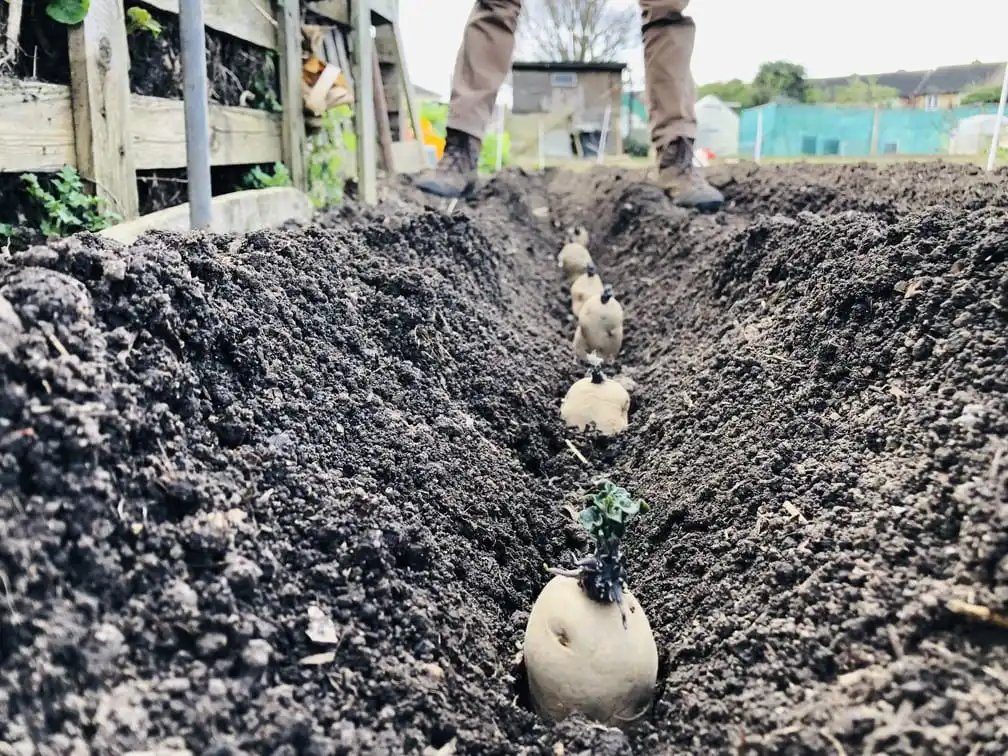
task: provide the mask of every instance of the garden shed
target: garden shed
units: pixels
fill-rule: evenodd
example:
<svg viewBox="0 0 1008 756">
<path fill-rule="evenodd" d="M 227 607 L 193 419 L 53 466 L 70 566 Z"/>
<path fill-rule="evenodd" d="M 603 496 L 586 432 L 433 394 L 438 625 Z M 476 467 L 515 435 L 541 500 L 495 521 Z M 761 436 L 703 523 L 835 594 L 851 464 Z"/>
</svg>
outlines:
<svg viewBox="0 0 1008 756">
<path fill-rule="evenodd" d="M 627 65 L 619 62 L 515 62 L 512 66 L 513 112 L 517 115 L 540 114 L 547 140 L 556 139 L 556 131 L 577 135 L 584 154 L 592 154 L 599 144 L 608 107 L 608 121 L 605 153 L 609 155 L 621 155 L 623 146 L 621 128 L 623 73 Z"/>
</svg>

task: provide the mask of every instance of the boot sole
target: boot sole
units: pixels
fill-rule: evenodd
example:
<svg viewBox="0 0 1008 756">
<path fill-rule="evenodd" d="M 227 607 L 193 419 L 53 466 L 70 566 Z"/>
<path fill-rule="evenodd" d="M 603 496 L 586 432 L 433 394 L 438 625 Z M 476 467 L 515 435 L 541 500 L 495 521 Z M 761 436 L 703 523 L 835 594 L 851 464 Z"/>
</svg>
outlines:
<svg viewBox="0 0 1008 756">
<path fill-rule="evenodd" d="M 442 185 L 432 182 L 419 182 L 414 185 L 425 193 L 448 199 L 465 198 L 471 195 L 475 187 L 476 181 L 470 181 L 460 190 L 443 187 Z"/>
<path fill-rule="evenodd" d="M 689 210 L 692 209 L 704 213 L 717 213 L 723 206 L 723 200 L 713 200 L 705 202 L 693 203 L 689 203 L 673 200 L 673 203 L 678 207 Z"/>
</svg>

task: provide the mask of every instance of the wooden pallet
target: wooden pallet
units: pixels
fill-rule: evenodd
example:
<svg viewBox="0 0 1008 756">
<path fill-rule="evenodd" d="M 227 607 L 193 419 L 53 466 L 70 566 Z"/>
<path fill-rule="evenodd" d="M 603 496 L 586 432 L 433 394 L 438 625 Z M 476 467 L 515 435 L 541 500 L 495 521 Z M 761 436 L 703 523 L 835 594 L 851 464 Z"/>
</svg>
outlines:
<svg viewBox="0 0 1008 756">
<path fill-rule="evenodd" d="M 369 205 L 377 202 L 378 143 L 382 145 L 383 164 L 387 172 L 410 173 L 420 170 L 427 164 L 423 147 L 419 108 L 406 65 L 398 19 L 398 0 L 318 0 L 306 3 L 307 9 L 337 24 L 326 44 L 326 52 L 348 75 L 348 83 L 353 87 L 355 132 L 358 136 L 356 161 L 359 198 Z M 401 139 L 407 126 L 413 130 L 414 140 Z M 371 26 L 376 27 L 374 40 L 371 35 Z"/>
</svg>

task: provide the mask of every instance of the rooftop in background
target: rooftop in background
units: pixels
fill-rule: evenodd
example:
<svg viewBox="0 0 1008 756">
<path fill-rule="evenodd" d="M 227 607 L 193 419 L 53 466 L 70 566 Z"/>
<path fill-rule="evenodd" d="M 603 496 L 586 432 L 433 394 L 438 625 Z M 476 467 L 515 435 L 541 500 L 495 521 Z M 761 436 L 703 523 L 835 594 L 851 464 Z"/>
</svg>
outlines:
<svg viewBox="0 0 1008 756">
<path fill-rule="evenodd" d="M 542 62 L 526 61 L 514 61 L 512 65 L 512 70 L 519 71 L 552 71 L 575 72 L 621 72 L 627 68 L 627 64 L 620 62 L 597 62 L 559 61 Z"/>
<path fill-rule="evenodd" d="M 439 93 L 421 86 L 414 83 L 413 88 L 415 94 L 418 99 L 422 101 L 444 102 L 448 101 Z"/>
<path fill-rule="evenodd" d="M 998 83 L 1004 72 L 1005 62 L 989 63 L 975 63 L 963 65 L 943 66 L 928 70 L 890 72 L 877 74 L 853 74 L 849 76 L 807 80 L 810 85 L 826 89 L 832 89 L 846 86 L 853 76 L 863 79 L 874 78 L 878 85 L 895 88 L 898 92 L 900 97 L 907 98 L 930 94 L 950 94 L 959 93 L 978 85 L 985 85 L 996 79 Z"/>
</svg>

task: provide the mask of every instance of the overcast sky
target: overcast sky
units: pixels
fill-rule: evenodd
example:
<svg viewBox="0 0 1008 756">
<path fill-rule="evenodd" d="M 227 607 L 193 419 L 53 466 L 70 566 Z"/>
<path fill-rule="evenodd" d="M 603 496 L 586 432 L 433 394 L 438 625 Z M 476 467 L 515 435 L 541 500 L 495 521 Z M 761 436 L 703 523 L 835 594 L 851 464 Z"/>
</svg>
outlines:
<svg viewBox="0 0 1008 756">
<path fill-rule="evenodd" d="M 840 4 L 810 0 L 693 0 L 687 11 L 697 23 L 697 40 L 692 69 L 698 84 L 734 78 L 751 79 L 762 61 L 781 59 L 803 64 L 811 77 L 837 76 L 853 73 L 877 73 L 906 69 L 922 69 L 943 65 L 1008 60 L 1008 0 L 958 0 L 954 3 L 935 4 L 920 0 L 846 0 Z M 419 85 L 447 96 L 456 52 L 472 0 L 399 0 L 401 25 L 411 78 Z M 637 87 L 642 80 L 642 60 L 638 52 L 625 60 L 631 65 Z M 636 0 L 615 0 L 627 4 Z"/>
</svg>

